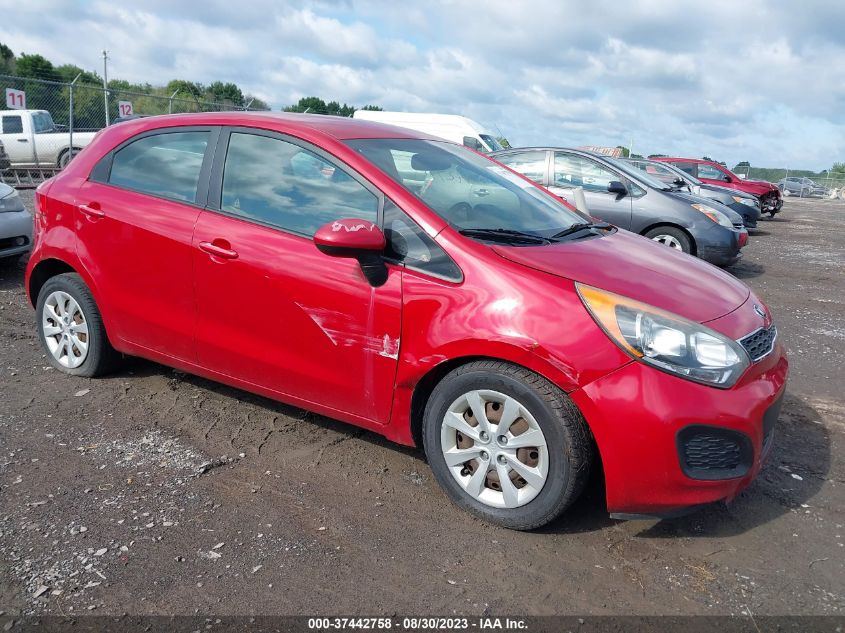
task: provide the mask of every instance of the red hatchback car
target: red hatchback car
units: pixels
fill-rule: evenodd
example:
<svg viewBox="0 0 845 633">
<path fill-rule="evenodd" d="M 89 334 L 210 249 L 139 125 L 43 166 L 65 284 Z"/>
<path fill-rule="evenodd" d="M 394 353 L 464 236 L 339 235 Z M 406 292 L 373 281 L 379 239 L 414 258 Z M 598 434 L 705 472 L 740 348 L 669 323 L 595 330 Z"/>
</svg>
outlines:
<svg viewBox="0 0 845 633">
<path fill-rule="evenodd" d="M 781 210 L 783 203 L 782 194 L 776 185 L 766 181 L 742 179 L 722 165 L 713 161 L 701 159 L 666 157 L 654 157 L 653 160 L 669 163 L 707 184 L 721 186 L 751 194 L 760 200 L 762 213 L 768 213 L 773 217 Z"/>
<path fill-rule="evenodd" d="M 787 376 L 787 361 L 767 308 L 744 284 L 709 264 L 604 223 L 590 223 L 546 191 L 494 161 L 464 147 L 407 130 L 349 119 L 305 115 L 215 113 L 138 119 L 106 129 L 60 174 L 40 187 L 36 197 L 35 238 L 26 280 L 41 342 L 52 365 L 66 373 L 91 377 L 113 369 L 121 354 L 137 355 L 361 426 L 405 445 L 422 445 L 437 481 L 456 504 L 491 522 L 517 529 L 532 529 L 553 520 L 578 496 L 592 467 L 604 468 L 608 511 L 617 516 L 664 516 L 702 504 L 732 498 L 756 476 L 769 450 Z"/>
</svg>

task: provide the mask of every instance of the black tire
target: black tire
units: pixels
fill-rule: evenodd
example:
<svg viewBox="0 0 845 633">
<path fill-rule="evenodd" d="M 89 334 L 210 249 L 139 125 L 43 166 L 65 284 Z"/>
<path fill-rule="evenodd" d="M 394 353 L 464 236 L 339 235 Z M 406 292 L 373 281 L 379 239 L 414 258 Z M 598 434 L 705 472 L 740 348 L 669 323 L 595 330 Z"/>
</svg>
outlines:
<svg viewBox="0 0 845 633">
<path fill-rule="evenodd" d="M 531 530 L 547 524 L 556 518 L 579 496 L 588 478 L 593 456 L 593 445 L 588 427 L 579 410 L 563 391 L 544 378 L 524 368 L 500 361 L 475 361 L 459 367 L 444 377 L 434 390 L 426 405 L 423 424 L 423 439 L 426 456 L 436 480 L 455 504 L 486 521 L 514 530 Z M 537 496 L 523 505 L 515 508 L 497 508 L 481 502 L 466 492 L 450 473 L 441 448 L 441 430 L 444 418 L 453 402 L 464 394 L 477 389 L 494 390 L 516 399 L 531 413 L 545 436 L 549 458 L 549 466 L 546 480 Z"/>
<path fill-rule="evenodd" d="M 62 372 L 77 376 L 94 377 L 113 371 L 119 364 L 122 357 L 112 346 L 108 339 L 100 312 L 88 287 L 77 273 L 64 273 L 51 278 L 41 287 L 36 304 L 36 326 L 41 344 L 51 365 Z M 61 291 L 71 296 L 81 309 L 88 327 L 87 341 L 88 346 L 86 359 L 77 367 L 68 367 L 63 365 L 56 359 L 48 346 L 42 325 L 44 306 L 49 296 L 56 291 Z"/>
<path fill-rule="evenodd" d="M 682 252 L 689 254 L 693 254 L 693 246 L 690 237 L 682 230 L 678 228 L 670 226 L 660 226 L 652 229 L 645 233 L 644 236 L 653 240 L 658 237 L 664 235 L 673 237 L 680 244 Z"/>
</svg>

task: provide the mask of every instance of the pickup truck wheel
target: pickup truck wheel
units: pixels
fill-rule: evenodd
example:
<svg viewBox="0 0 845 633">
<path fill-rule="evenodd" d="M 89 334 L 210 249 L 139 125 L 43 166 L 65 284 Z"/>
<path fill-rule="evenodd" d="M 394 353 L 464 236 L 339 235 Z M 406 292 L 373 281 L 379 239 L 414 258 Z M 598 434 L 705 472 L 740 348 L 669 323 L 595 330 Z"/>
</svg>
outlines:
<svg viewBox="0 0 845 633">
<path fill-rule="evenodd" d="M 72 150 L 67 150 L 63 151 L 58 160 L 58 168 L 64 169 L 74 156 L 79 153 L 80 149 L 75 148 Z"/>
</svg>

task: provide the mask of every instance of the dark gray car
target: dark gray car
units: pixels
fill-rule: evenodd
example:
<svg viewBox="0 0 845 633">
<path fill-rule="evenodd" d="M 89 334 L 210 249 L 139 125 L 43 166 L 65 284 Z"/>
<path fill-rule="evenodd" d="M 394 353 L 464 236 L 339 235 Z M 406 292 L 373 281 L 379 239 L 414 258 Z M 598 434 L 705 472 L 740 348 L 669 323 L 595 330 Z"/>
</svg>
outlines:
<svg viewBox="0 0 845 633">
<path fill-rule="evenodd" d="M 582 150 L 542 147 L 513 149 L 492 153 L 493 158 L 549 189 L 553 193 L 574 205 L 576 188 L 582 188 L 591 215 L 720 266 L 726 266 L 736 261 L 747 238 L 741 217 L 729 208 L 715 201 L 680 192 L 632 166 L 608 157 Z"/>
<path fill-rule="evenodd" d="M 738 190 L 704 183 L 695 177 L 669 163 L 645 159 L 621 159 L 673 188 L 716 201 L 732 209 L 742 217 L 744 226 L 748 229 L 755 229 L 761 214 L 760 201 L 754 196 Z"/>
</svg>

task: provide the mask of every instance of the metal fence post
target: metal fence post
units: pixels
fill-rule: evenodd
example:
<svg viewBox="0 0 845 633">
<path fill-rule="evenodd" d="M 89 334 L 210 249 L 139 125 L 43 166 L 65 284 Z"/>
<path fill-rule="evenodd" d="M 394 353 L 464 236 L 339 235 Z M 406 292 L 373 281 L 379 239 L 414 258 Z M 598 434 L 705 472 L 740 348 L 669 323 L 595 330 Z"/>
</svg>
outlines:
<svg viewBox="0 0 845 633">
<path fill-rule="evenodd" d="M 170 96 L 169 101 L 168 114 L 172 114 L 172 110 L 173 100 L 178 93 L 179 91 L 178 89 L 174 91 L 174 93 Z"/>
<path fill-rule="evenodd" d="M 74 115 L 74 89 L 77 81 L 81 76 L 80 72 L 69 85 L 69 115 L 68 119 L 69 137 L 69 153 L 68 162 L 74 157 L 73 149 Z"/>
</svg>

